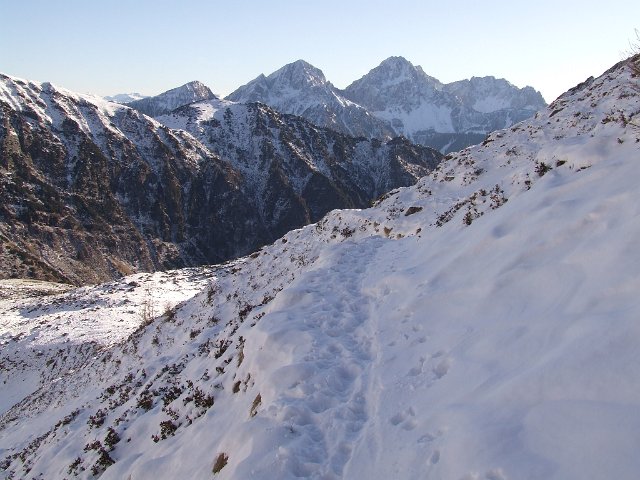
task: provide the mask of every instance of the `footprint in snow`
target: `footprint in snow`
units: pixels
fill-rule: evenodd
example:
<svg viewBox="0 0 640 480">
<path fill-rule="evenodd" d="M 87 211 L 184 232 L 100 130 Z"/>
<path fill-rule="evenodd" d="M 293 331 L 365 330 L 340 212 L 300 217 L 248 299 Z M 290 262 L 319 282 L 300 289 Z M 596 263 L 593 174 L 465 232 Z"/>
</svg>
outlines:
<svg viewBox="0 0 640 480">
<path fill-rule="evenodd" d="M 424 365 L 426 361 L 426 357 L 420 357 L 419 364 L 416 366 L 412 367 L 409 371 L 407 375 L 410 376 L 416 376 L 421 375 L 424 371 Z"/>
<path fill-rule="evenodd" d="M 390 418 L 390 423 L 395 426 L 403 429 L 408 431 L 412 430 L 417 426 L 417 422 L 415 419 L 415 413 L 414 408 L 410 407 L 403 412 L 396 413 L 395 415 Z"/>
<path fill-rule="evenodd" d="M 426 336 L 422 336 L 418 338 L 413 340 L 410 345 L 412 347 L 417 346 L 415 345 L 423 344 L 427 342 L 427 338 Z"/>
<path fill-rule="evenodd" d="M 437 379 L 440 379 L 445 376 L 448 372 L 451 366 L 451 360 L 447 357 L 446 357 L 440 361 L 434 366 L 432 370 Z"/>
</svg>

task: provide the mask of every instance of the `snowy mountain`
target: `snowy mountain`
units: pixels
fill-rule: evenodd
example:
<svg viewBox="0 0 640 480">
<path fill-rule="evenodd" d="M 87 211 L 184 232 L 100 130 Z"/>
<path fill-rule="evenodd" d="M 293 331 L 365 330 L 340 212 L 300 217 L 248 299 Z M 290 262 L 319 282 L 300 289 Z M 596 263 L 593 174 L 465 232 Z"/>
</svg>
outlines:
<svg viewBox="0 0 640 480">
<path fill-rule="evenodd" d="M 144 99 L 150 97 L 148 96 L 133 92 L 135 93 L 126 93 L 118 94 L 111 96 L 107 96 L 103 98 L 108 101 L 123 104 L 131 103 L 131 102 Z"/>
<path fill-rule="evenodd" d="M 541 95 L 530 87 L 519 89 L 505 80 L 491 77 L 474 78 L 445 85 L 402 57 L 391 57 L 342 91 L 333 86 L 319 69 L 301 60 L 288 65 L 266 77 L 262 75 L 230 94 L 226 99 L 241 103 L 262 102 L 279 111 L 302 116 L 315 124 L 350 134 L 370 138 L 387 138 L 402 135 L 417 143 L 431 146 L 444 152 L 454 151 L 482 141 L 489 132 L 509 126 L 531 116 L 546 105 Z"/>
<path fill-rule="evenodd" d="M 370 138 L 389 139 L 395 135 L 394 130 L 373 116 L 362 107 L 346 99 L 325 77 L 321 70 L 302 60 L 298 60 L 281 68 L 267 77 L 261 75 L 247 84 L 241 87 L 226 97 L 227 100 L 240 103 L 261 102 L 281 112 L 300 116 L 317 125 L 329 128 L 353 136 Z"/>
<path fill-rule="evenodd" d="M 636 451 L 640 422 L 638 292 L 640 283 L 638 175 L 640 96 L 637 78 L 623 61 L 597 79 L 591 78 L 562 96 L 531 119 L 492 134 L 481 144 L 453 154 L 414 186 L 393 191 L 370 210 L 335 210 L 316 224 L 297 230 L 250 256 L 201 272 L 169 272 L 163 277 L 128 278 L 91 289 L 1 301 L 2 379 L 13 388 L 0 389 L 0 468 L 6 478 L 284 478 L 578 479 L 597 478 L 636 479 L 640 464 Z M 167 308 L 160 308 L 165 290 L 185 291 L 182 302 L 171 292 Z M 119 304 L 126 303 L 132 313 L 124 315 Z"/>
<path fill-rule="evenodd" d="M 530 117 L 546 105 L 539 92 L 529 86 L 518 88 L 503 79 L 487 76 L 489 77 L 473 77 L 469 80 L 463 80 L 450 83 L 443 86 L 444 91 L 460 99 L 463 104 L 478 112 L 489 114 L 498 111 L 507 112 L 511 110 L 515 111 L 514 116 L 508 120 L 515 123 L 519 121 Z"/>
<path fill-rule="evenodd" d="M 251 252 L 259 242 L 270 241 L 264 229 L 251 223 L 253 207 L 240 188 L 238 175 L 225 163 L 184 132 L 175 132 L 130 108 L 95 97 L 80 95 L 46 83 L 40 84 L 2 75 L 0 79 L 0 190 L 3 200 L 0 210 L 0 271 L 3 278 L 35 278 L 77 284 L 95 283 L 139 271 L 147 271 L 208 263 Z M 210 229 L 203 230 L 200 225 L 210 225 Z"/>
<path fill-rule="evenodd" d="M 450 151 L 453 144 L 446 145 L 441 142 L 466 142 L 465 137 L 479 141 L 489 132 L 508 127 L 531 116 L 538 110 L 546 106 L 541 94 L 530 87 L 519 89 L 505 80 L 492 77 L 474 78 L 445 85 L 402 57 L 391 57 L 360 79 L 348 86 L 343 93 L 345 97 L 363 106 L 374 115 L 389 122 L 397 132 L 419 143 Z"/>
<path fill-rule="evenodd" d="M 135 272 L 217 263 L 249 253 L 289 231 L 315 221 L 333 208 L 364 207 L 389 189 L 412 184 L 440 161 L 441 155 L 431 149 L 415 146 L 406 141 L 382 142 L 359 140 L 318 128 L 299 118 L 281 115 L 265 107 L 228 105 L 219 115 L 189 117 L 220 102 L 214 99 L 200 107 L 184 107 L 175 115 L 176 127 L 192 129 L 193 134 L 171 129 L 130 108 L 52 86 L 0 76 L 0 191 L 3 201 L 0 207 L 0 278 L 32 278 L 82 284 L 105 281 Z"/>
<path fill-rule="evenodd" d="M 130 102 L 126 102 L 128 106 L 137 110 L 151 117 L 162 115 L 182 106 L 195 102 L 209 99 L 216 98 L 212 91 L 205 85 L 198 81 L 193 81 L 179 87 L 169 90 L 158 95 L 137 100 Z"/>
<path fill-rule="evenodd" d="M 189 132 L 242 175 L 249 196 L 256 199 L 258 213 L 262 221 L 280 236 L 294 228 L 319 219 L 330 210 L 336 208 L 361 208 L 369 206 L 372 200 L 396 187 L 411 185 L 434 168 L 442 158 L 435 150 L 414 145 L 405 139 L 397 139 L 386 142 L 346 136 L 327 129 L 318 128 L 298 116 L 281 114 L 262 104 L 239 104 L 215 99 L 186 106 L 171 113 L 157 118 L 164 125 Z"/>
</svg>

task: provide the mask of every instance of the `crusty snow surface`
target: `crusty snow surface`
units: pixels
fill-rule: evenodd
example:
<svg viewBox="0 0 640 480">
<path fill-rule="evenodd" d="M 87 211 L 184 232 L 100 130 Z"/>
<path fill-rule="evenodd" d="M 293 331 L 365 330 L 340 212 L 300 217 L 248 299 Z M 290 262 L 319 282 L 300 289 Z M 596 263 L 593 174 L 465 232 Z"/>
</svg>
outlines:
<svg viewBox="0 0 640 480">
<path fill-rule="evenodd" d="M 640 96 L 627 64 L 622 64 L 564 95 L 532 119 L 491 135 L 484 144 L 450 155 L 435 172 L 415 186 L 395 191 L 370 210 L 333 211 L 317 224 L 293 232 L 251 256 L 208 270 L 196 293 L 133 334 L 123 330 L 78 362 L 56 357 L 57 376 L 0 416 L 0 474 L 12 478 L 201 479 L 343 478 L 356 479 L 637 479 L 640 471 L 640 301 L 640 205 L 637 182 L 640 177 Z M 61 319 L 52 324 L 25 309 L 0 310 L 0 337 L 4 349 L 16 344 L 13 357 L 2 362 L 2 377 L 16 384 L 23 374 L 16 365 L 38 347 L 37 338 L 68 317 L 72 330 L 78 322 L 59 304 L 40 296 L 41 309 L 56 308 Z M 121 313 L 111 308 L 105 291 L 105 307 L 91 303 L 96 332 L 119 321 Z M 0 393 L 3 405 L 13 393 L 3 388 Z M 127 278 L 109 288 L 117 289 L 133 281 Z M 10 329 L 23 321 L 19 335 Z"/>
</svg>

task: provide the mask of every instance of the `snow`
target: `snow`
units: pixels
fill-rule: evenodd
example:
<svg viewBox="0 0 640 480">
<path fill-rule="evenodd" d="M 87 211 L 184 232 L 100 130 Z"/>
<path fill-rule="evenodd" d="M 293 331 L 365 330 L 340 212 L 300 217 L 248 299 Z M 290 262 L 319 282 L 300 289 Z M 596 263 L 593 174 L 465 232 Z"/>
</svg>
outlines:
<svg viewBox="0 0 640 480">
<path fill-rule="evenodd" d="M 388 110 L 371 112 L 376 116 L 390 122 L 397 129 L 401 131 L 406 135 L 410 135 L 418 131 L 431 130 L 444 133 L 454 133 L 455 129 L 452 123 L 452 107 L 448 105 L 437 105 L 425 102 L 408 111 L 398 108 L 392 108 Z"/>
<path fill-rule="evenodd" d="M 164 313 L 203 290 L 212 281 L 205 268 L 148 274 L 138 274 L 127 277 L 126 282 L 118 282 L 70 290 L 71 286 L 44 282 L 7 280 L 0 281 L 0 364 L 9 365 L 0 371 L 0 380 L 11 387 L 2 389 L 0 396 L 0 412 L 4 412 L 38 387 L 49 377 L 41 371 L 57 357 L 61 348 L 73 348 L 79 345 L 93 344 L 94 349 L 109 347 L 125 339 L 141 325 L 145 314 L 153 317 Z"/>
<path fill-rule="evenodd" d="M 506 98 L 492 97 L 488 96 L 479 99 L 473 104 L 472 108 L 477 111 L 483 113 L 488 113 L 507 108 L 510 106 L 508 101 Z"/>
<path fill-rule="evenodd" d="M 107 101 L 125 104 L 133 101 L 140 100 L 144 98 L 148 98 L 148 96 L 135 92 L 130 93 L 125 93 L 117 94 L 110 96 L 104 97 Z"/>
<path fill-rule="evenodd" d="M 153 97 L 148 97 L 133 101 L 128 103 L 128 105 L 151 117 L 160 116 L 180 107 L 199 101 L 215 98 L 217 98 L 206 85 L 198 81 L 193 81 L 178 87 L 167 91 Z"/>
<path fill-rule="evenodd" d="M 199 292 L 176 309 L 172 317 L 157 317 L 148 327 L 78 364 L 59 381 L 48 384 L 0 417 L 0 447 L 7 475 L 24 478 L 76 476 L 89 479 L 100 455 L 89 446 L 98 439 L 114 462 L 100 478 L 212 478 L 216 458 L 228 457 L 214 478 L 525 479 L 637 478 L 640 462 L 636 450 L 640 440 L 640 303 L 640 256 L 638 252 L 640 205 L 637 195 L 640 95 L 627 86 L 634 81 L 623 64 L 579 90 L 564 95 L 537 117 L 491 135 L 484 144 L 451 155 L 436 171 L 413 187 L 397 189 L 370 210 L 333 211 L 317 224 L 293 231 L 253 255 L 204 272 Z M 207 408 L 195 402 L 196 388 L 216 398 Z M 115 429 L 122 440 L 106 449 L 107 427 Z M 161 422 L 170 422 L 176 429 L 161 439 Z M 41 316 L 23 316 L 25 332 Z M 99 410 L 106 411 L 104 424 L 95 425 Z M 150 392 L 148 409 L 140 406 L 145 392 Z M 11 381 L 28 383 L 31 377 L 16 375 Z M 125 279 L 110 288 L 120 290 L 131 279 Z M 63 421 L 76 408 L 75 418 Z"/>
</svg>

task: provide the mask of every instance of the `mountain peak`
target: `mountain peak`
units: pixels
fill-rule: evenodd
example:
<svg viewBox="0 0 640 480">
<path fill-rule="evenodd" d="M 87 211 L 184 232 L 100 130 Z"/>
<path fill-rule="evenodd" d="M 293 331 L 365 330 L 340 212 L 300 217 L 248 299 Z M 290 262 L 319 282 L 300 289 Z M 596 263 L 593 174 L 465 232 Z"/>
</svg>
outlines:
<svg viewBox="0 0 640 480">
<path fill-rule="evenodd" d="M 129 106 L 149 116 L 153 117 L 162 115 L 182 106 L 195 102 L 217 98 L 215 94 L 206 85 L 199 81 L 191 81 L 181 86 L 171 89 L 153 97 L 150 97 L 128 103 Z"/>
<path fill-rule="evenodd" d="M 383 66 L 386 68 L 415 68 L 415 66 L 405 58 L 401 56 L 391 56 L 380 63 L 381 68 Z"/>
<path fill-rule="evenodd" d="M 202 100 L 206 99 L 215 98 L 215 96 L 211 90 L 203 83 L 199 81 L 195 80 L 187 83 L 183 85 L 169 90 L 158 95 L 157 97 L 165 96 L 169 96 L 175 93 L 182 92 L 188 92 L 193 94 L 197 97 Z"/>
<path fill-rule="evenodd" d="M 376 72 L 378 75 L 383 76 L 389 79 L 394 79 L 399 81 L 410 80 L 421 80 L 428 79 L 429 83 L 440 84 L 438 80 L 426 74 L 420 66 L 416 66 L 402 56 L 392 56 L 382 61 L 379 66 L 373 69 L 369 74 Z"/>
<path fill-rule="evenodd" d="M 324 73 L 318 68 L 303 60 L 298 60 L 286 65 L 281 68 L 267 77 L 271 82 L 287 84 L 296 89 L 303 88 L 307 86 L 323 85 L 327 83 Z"/>
<path fill-rule="evenodd" d="M 400 56 L 393 56 L 384 60 L 376 67 L 364 76 L 347 87 L 345 91 L 350 95 L 354 95 L 359 99 L 358 91 L 364 88 L 369 89 L 373 87 L 376 91 L 381 89 L 392 88 L 399 85 L 408 84 L 420 85 L 422 89 L 426 88 L 427 91 L 439 90 L 443 87 L 440 81 L 426 74 L 420 66 L 415 66 L 405 58 Z"/>
</svg>

